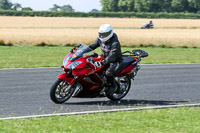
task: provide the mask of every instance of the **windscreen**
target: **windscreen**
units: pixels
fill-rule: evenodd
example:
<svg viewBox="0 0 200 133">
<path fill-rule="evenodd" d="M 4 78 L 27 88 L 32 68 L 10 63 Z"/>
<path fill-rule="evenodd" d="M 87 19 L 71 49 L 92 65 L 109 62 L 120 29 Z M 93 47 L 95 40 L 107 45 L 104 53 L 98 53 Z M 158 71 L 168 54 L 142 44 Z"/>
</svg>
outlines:
<svg viewBox="0 0 200 133">
<path fill-rule="evenodd" d="M 70 59 L 72 61 L 74 61 L 82 57 L 84 53 L 87 53 L 93 50 L 91 48 L 87 46 L 82 44 L 77 50 L 77 51 L 74 52 Z"/>
</svg>

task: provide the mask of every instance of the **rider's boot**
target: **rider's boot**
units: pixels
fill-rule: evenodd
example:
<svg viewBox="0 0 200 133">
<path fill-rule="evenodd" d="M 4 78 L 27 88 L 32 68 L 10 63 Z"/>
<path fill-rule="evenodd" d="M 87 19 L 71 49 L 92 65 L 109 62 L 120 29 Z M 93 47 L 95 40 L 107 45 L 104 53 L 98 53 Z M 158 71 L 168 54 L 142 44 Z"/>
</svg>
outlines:
<svg viewBox="0 0 200 133">
<path fill-rule="evenodd" d="M 116 91 L 117 87 L 117 85 L 115 81 L 114 77 L 107 77 L 107 84 L 108 90 L 107 88 L 106 93 L 110 94 L 111 95 Z"/>
</svg>

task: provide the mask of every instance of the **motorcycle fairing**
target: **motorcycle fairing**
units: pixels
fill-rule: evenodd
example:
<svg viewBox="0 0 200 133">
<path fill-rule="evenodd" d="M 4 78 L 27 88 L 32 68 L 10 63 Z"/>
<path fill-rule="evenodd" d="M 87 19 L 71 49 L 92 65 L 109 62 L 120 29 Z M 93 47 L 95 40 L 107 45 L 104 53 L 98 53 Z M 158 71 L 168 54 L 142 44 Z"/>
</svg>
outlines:
<svg viewBox="0 0 200 133">
<path fill-rule="evenodd" d="M 74 76 L 73 78 L 70 74 L 64 73 L 62 74 L 57 76 L 58 80 L 59 79 L 65 80 L 68 84 L 69 82 L 69 85 L 72 85 L 75 81 Z"/>
<path fill-rule="evenodd" d="M 80 80 L 79 83 L 82 85 L 83 89 L 84 90 L 82 90 L 78 93 L 79 94 L 73 97 L 84 98 L 91 98 L 98 97 L 100 94 L 101 86 L 103 81 L 100 80 L 99 77 L 98 78 L 96 74 L 91 74 L 93 75 L 90 75 Z"/>
<path fill-rule="evenodd" d="M 128 67 L 123 70 L 119 73 L 116 75 L 119 77 L 126 75 L 131 72 L 134 68 L 134 66 L 133 65 L 129 65 Z"/>
<path fill-rule="evenodd" d="M 72 74 L 77 76 L 81 78 L 82 77 L 86 77 L 84 76 L 88 75 L 92 74 L 96 72 L 96 70 L 90 69 L 92 70 L 85 68 L 81 68 L 83 69 L 74 69 L 72 72 Z"/>
</svg>

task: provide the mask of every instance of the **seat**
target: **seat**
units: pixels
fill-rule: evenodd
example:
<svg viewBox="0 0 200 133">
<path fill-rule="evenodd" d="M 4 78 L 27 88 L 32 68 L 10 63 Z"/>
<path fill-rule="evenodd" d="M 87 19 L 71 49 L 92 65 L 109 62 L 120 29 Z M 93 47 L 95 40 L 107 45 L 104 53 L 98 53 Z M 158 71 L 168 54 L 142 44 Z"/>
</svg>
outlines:
<svg viewBox="0 0 200 133">
<path fill-rule="evenodd" d="M 119 73 L 131 64 L 137 60 L 135 59 L 131 56 L 123 56 L 123 60 L 120 65 L 116 68 L 115 73 L 116 74 L 118 74 Z"/>
</svg>

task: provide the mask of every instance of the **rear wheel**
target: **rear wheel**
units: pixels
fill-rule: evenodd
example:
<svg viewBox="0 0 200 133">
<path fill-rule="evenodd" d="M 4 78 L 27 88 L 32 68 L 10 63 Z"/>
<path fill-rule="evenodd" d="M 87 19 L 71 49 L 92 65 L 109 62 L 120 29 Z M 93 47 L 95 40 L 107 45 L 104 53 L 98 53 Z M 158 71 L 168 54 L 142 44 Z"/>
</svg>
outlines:
<svg viewBox="0 0 200 133">
<path fill-rule="evenodd" d="M 119 77 L 116 81 L 118 85 L 117 85 L 118 87 L 114 93 L 112 94 L 107 93 L 109 94 L 106 94 L 106 96 L 111 100 L 119 100 L 126 96 L 130 89 L 131 85 L 131 79 L 127 77 Z"/>
<path fill-rule="evenodd" d="M 66 81 L 61 79 L 57 79 L 55 83 L 52 86 L 50 90 L 50 97 L 53 102 L 60 104 L 66 102 L 73 94 L 74 90 L 73 86 L 69 85 Z"/>
</svg>

